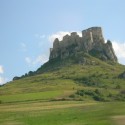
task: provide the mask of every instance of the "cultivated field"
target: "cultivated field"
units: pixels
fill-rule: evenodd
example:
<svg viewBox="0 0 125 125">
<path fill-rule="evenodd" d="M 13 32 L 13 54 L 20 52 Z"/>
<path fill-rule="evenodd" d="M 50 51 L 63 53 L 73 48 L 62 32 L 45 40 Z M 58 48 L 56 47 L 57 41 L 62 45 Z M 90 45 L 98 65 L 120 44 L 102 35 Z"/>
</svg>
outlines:
<svg viewBox="0 0 125 125">
<path fill-rule="evenodd" d="M 87 102 L 83 101 L 42 101 L 36 100 L 38 101 L 31 101 L 4 103 L 0 104 L 0 124 L 3 125 L 124 125 L 125 123 L 125 102 L 99 102 L 91 101 Z"/>
</svg>

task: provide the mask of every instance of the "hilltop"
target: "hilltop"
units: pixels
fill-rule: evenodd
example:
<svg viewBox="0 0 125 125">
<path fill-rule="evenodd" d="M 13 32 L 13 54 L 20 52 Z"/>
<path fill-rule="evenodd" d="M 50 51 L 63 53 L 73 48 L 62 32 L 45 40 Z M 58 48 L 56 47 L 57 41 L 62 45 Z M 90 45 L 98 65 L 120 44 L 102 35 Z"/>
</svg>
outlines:
<svg viewBox="0 0 125 125">
<path fill-rule="evenodd" d="M 82 31 L 82 37 L 80 37 L 74 32 L 69 35 L 64 36 L 62 41 L 55 39 L 53 44 L 53 48 L 51 48 L 49 61 L 44 64 L 34 72 L 30 71 L 25 75 L 21 77 L 16 77 L 10 82 L 0 87 L 0 94 L 2 97 L 10 95 L 14 95 L 16 94 L 15 101 L 38 100 L 78 100 L 88 100 L 107 101 L 120 100 L 125 101 L 125 81 L 124 76 L 125 66 L 118 63 L 118 61 L 113 49 L 111 41 L 109 40 L 105 43 L 101 27 L 93 27 Z M 37 96 L 37 94 L 43 94 L 47 95 L 43 98 L 43 96 Z M 29 99 L 29 96 L 33 94 L 35 96 L 32 98 Z M 12 101 L 14 97 L 12 96 L 12 100 L 8 100 L 8 102 Z M 7 101 L 1 98 L 1 101 Z M 17 97 L 19 93 L 19 99 Z M 25 98 L 22 98 L 24 94 Z"/>
<path fill-rule="evenodd" d="M 58 38 L 56 38 L 53 43 L 53 48 L 50 48 L 50 52 L 49 61 L 44 65 L 40 68 L 38 69 L 36 73 L 39 73 L 50 70 L 59 66 L 68 64 L 70 59 L 70 64 L 72 61 L 72 64 L 76 63 L 77 64 L 92 64 L 97 63 L 93 60 L 90 61 L 86 56 L 87 55 L 98 58 L 99 59 L 105 62 L 109 62 L 118 63 L 118 60 L 114 52 L 111 41 L 109 39 L 105 44 L 105 40 L 103 36 L 102 28 L 100 27 L 92 27 L 82 31 L 82 37 L 81 37 L 76 33 L 78 32 L 72 32 L 71 35 L 65 35 L 61 41 L 60 42 Z M 58 66 L 57 64 L 58 62 Z"/>
</svg>

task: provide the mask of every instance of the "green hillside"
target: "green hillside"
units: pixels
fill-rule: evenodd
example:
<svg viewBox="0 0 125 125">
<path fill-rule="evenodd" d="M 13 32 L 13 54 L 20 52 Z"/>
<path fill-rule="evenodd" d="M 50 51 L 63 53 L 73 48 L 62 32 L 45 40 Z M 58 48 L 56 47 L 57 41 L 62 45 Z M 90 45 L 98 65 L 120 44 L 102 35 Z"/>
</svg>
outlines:
<svg viewBox="0 0 125 125">
<path fill-rule="evenodd" d="M 99 59 L 84 53 L 77 53 L 77 55 L 61 60 L 59 58 L 53 59 L 49 61 L 39 68 L 37 71 L 28 73 L 28 74 L 10 82 L 0 87 L 0 124 L 3 125 L 124 125 L 125 121 L 125 79 L 120 76 L 125 70 L 125 66 L 111 61 L 102 61 Z M 83 59 L 85 59 L 86 63 L 82 62 Z"/>
<path fill-rule="evenodd" d="M 89 55 L 90 54 L 77 53 L 76 57 L 72 57 L 65 59 L 61 60 L 59 58 L 49 61 L 42 66 L 32 75 L 23 77 L 17 80 L 12 81 L 0 87 L 0 97 L 1 103 L 8 102 L 33 101 L 37 100 L 41 101 L 54 100 L 86 100 L 107 101 L 119 100 L 124 101 L 125 99 L 125 79 L 121 78 L 119 78 L 119 75 L 125 71 L 125 66 L 124 66 L 120 64 L 111 62 L 112 61 L 106 62 L 102 61 L 94 57 Z M 83 59 L 81 58 L 86 58 L 87 62 L 87 63 L 84 64 L 79 62 Z"/>
</svg>

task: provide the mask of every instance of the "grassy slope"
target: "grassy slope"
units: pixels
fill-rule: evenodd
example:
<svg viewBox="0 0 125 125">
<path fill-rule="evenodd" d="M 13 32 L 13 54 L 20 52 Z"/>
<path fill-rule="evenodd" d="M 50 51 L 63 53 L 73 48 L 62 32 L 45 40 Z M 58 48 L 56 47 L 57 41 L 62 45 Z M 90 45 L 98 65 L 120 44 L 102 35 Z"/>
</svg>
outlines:
<svg viewBox="0 0 125 125">
<path fill-rule="evenodd" d="M 107 63 L 101 61 L 93 57 L 89 56 L 87 58 L 89 63 L 85 65 L 79 64 L 77 57 L 75 60 L 69 59 L 68 63 L 64 61 L 60 64 L 57 60 L 56 63 L 52 62 L 47 63 L 41 68 L 36 72 L 42 72 L 44 73 L 35 76 L 23 78 L 18 80 L 13 81 L 1 87 L 0 88 L 0 124 L 5 125 L 124 125 L 125 121 L 124 122 L 125 116 L 125 102 L 97 102 L 93 101 L 92 96 L 87 95 L 81 96 L 75 93 L 79 90 L 83 90 L 88 92 L 94 92 L 97 88 L 106 98 L 110 93 L 109 99 L 115 98 L 110 95 L 116 95 L 125 89 L 125 79 L 119 79 L 118 75 L 124 71 L 125 71 L 125 66 L 118 64 L 111 64 L 111 62 Z M 46 70 L 47 68 L 48 72 L 43 72 Z M 69 98 L 72 94 L 73 98 Z M 66 101 L 69 99 L 73 101 Z M 75 101 L 77 100 L 84 100 L 82 101 Z M 53 101 L 55 100 L 61 100 L 59 101 Z M 64 99 L 65 101 L 60 101 Z M 49 64 L 52 63 L 53 65 Z"/>
<path fill-rule="evenodd" d="M 125 71 L 125 66 L 122 65 L 109 62 L 108 63 L 101 61 L 98 59 L 88 55 L 83 56 L 88 60 L 88 63 L 84 65 L 77 62 L 79 59 L 77 55 L 74 59 L 71 58 L 67 60 L 63 60 L 63 62 L 57 61 L 59 60 L 54 60 L 51 62 L 46 63 L 42 68 L 38 69 L 37 73 L 38 72 L 42 72 L 44 73 L 33 76 L 28 77 L 13 81 L 1 87 L 0 88 L 0 100 L 3 102 L 23 101 L 44 100 L 50 100 L 56 98 L 67 98 L 78 90 L 82 89 L 85 90 L 93 90 L 98 89 L 102 92 L 104 96 L 108 96 L 108 94 L 111 96 L 119 93 L 123 90 L 125 90 L 125 81 L 124 79 L 120 79 L 119 80 L 118 75 L 124 71 Z M 73 95 L 78 97 L 79 99 L 84 98 L 77 95 Z M 88 98 L 88 96 L 84 96 L 86 97 L 85 99 L 90 99 L 92 98 Z M 48 72 L 44 72 L 46 68 L 47 71 L 48 69 Z"/>
<path fill-rule="evenodd" d="M 65 101 L 61 102 L 50 102 L 38 103 L 34 103 L 20 104 L 22 103 L 16 104 L 11 104 L 0 105 L 0 124 L 3 125 L 124 125 L 125 119 L 125 103 L 123 102 L 109 103 L 99 103 L 91 102 L 87 103 L 78 101 L 77 102 L 73 101 Z"/>
</svg>

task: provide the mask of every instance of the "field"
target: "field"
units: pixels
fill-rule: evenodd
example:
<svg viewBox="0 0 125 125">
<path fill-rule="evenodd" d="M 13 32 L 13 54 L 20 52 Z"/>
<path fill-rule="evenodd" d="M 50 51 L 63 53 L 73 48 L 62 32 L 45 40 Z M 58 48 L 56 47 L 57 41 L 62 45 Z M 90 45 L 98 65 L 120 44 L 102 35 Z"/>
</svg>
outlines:
<svg viewBox="0 0 125 125">
<path fill-rule="evenodd" d="M 124 125 L 125 121 L 125 102 L 109 102 L 105 103 L 101 102 L 96 102 L 72 101 L 52 101 L 50 102 L 35 102 L 11 103 L 1 104 L 0 107 L 0 124 L 3 125 Z"/>
<path fill-rule="evenodd" d="M 116 101 L 112 102 L 101 102 L 92 100 L 86 100 L 82 101 L 78 100 L 77 101 L 73 100 L 69 100 L 63 97 L 75 92 L 72 90 L 68 91 L 60 90 L 62 91 L 56 90 L 58 91 L 49 91 L 33 93 L 8 95 L 4 95 L 0 96 L 1 103 L 0 106 L 0 125 L 124 125 L 125 121 L 125 102 L 120 102 Z M 53 99 L 57 99 L 58 100 L 53 100 Z"/>
</svg>

